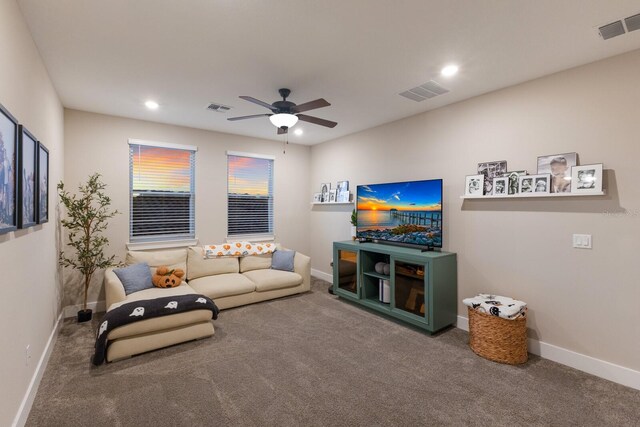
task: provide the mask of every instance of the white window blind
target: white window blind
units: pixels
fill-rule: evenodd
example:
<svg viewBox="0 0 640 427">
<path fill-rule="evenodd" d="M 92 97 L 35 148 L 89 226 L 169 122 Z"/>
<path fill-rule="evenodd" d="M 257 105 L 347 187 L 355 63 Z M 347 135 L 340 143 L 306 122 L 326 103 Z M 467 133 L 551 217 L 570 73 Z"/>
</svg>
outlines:
<svg viewBox="0 0 640 427">
<path fill-rule="evenodd" d="M 273 158 L 237 153 L 228 153 L 228 236 L 237 237 L 242 235 L 256 237 L 273 236 L 273 170 L 274 162 Z"/>
<path fill-rule="evenodd" d="M 195 238 L 195 147 L 181 148 L 175 145 L 129 140 L 130 164 L 130 242 L 153 242 L 169 240 L 191 239 Z"/>
</svg>

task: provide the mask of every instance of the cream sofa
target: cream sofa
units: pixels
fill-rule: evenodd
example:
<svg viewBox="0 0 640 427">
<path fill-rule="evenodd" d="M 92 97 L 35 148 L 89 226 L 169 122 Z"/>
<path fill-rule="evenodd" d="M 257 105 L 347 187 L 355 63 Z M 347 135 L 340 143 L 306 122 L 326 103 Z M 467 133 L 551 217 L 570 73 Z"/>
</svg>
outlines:
<svg viewBox="0 0 640 427">
<path fill-rule="evenodd" d="M 210 259 L 203 259 L 201 246 L 186 249 L 148 252 L 144 251 L 131 251 L 127 253 L 125 264 L 130 265 L 142 262 L 148 263 L 153 273 L 157 267 L 164 265 L 174 268 L 182 268 L 186 273 L 187 281 L 175 288 L 166 289 L 152 288 L 126 295 L 122 284 L 111 268 L 106 270 L 104 279 L 107 311 L 130 302 L 176 295 L 203 294 L 212 299 L 221 310 L 234 307 L 305 292 L 310 290 L 310 258 L 297 252 L 294 259 L 294 272 L 271 270 L 271 255 L 256 255 L 237 258 L 233 257 Z M 140 321 L 114 329 L 108 335 L 109 346 L 107 351 L 106 360 L 110 362 L 171 345 L 212 336 L 214 332 L 210 310 L 196 310 L 192 311 Z"/>
</svg>

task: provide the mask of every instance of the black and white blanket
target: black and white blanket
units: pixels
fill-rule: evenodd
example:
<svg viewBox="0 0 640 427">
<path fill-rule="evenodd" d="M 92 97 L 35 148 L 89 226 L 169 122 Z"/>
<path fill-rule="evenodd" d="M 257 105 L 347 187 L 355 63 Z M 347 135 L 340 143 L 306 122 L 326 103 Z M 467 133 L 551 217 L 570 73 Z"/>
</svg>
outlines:
<svg viewBox="0 0 640 427">
<path fill-rule="evenodd" d="M 104 362 L 108 345 L 107 338 L 110 331 L 114 329 L 137 321 L 190 311 L 206 309 L 211 311 L 213 320 L 218 318 L 219 309 L 211 299 L 203 295 L 197 294 L 190 294 L 137 301 L 125 304 L 106 313 L 97 333 L 95 347 L 95 353 L 92 361 L 95 366 L 99 365 Z"/>
</svg>

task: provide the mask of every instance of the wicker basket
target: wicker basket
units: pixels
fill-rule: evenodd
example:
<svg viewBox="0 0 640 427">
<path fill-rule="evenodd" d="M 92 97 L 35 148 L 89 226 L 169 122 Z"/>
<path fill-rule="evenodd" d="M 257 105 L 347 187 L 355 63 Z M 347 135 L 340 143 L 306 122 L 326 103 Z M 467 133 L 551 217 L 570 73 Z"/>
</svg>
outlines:
<svg viewBox="0 0 640 427">
<path fill-rule="evenodd" d="M 469 343 L 472 350 L 480 356 L 493 361 L 512 365 L 525 363 L 528 359 L 526 327 L 526 317 L 522 316 L 513 320 L 509 320 L 483 313 L 469 307 L 468 309 L 469 323 Z"/>
</svg>

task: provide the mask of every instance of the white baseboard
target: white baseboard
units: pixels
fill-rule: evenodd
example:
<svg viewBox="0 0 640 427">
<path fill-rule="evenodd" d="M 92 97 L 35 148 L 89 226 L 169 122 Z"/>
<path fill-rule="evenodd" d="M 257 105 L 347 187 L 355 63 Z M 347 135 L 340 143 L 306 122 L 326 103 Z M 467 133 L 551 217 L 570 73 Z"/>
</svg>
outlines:
<svg viewBox="0 0 640 427">
<path fill-rule="evenodd" d="M 65 318 L 77 317 L 77 312 L 83 308 L 81 303 L 74 305 L 70 305 L 65 307 L 63 311 Z M 106 301 L 93 301 L 87 303 L 87 308 L 93 310 L 94 313 L 106 311 Z"/>
<path fill-rule="evenodd" d="M 331 283 L 333 282 L 333 276 L 330 274 L 315 269 L 311 269 L 311 275 L 315 277 L 319 278 L 328 282 Z"/>
<path fill-rule="evenodd" d="M 640 371 L 638 371 L 582 354 L 551 344 L 529 338 L 528 341 L 528 351 L 541 357 L 582 371 L 635 389 L 640 390 Z M 468 318 L 462 316 L 458 316 L 456 326 L 463 330 L 468 331 Z"/>
<path fill-rule="evenodd" d="M 63 313 L 61 312 L 57 319 L 34 373 L 28 387 L 17 413 L 12 423 L 12 427 L 21 427 L 25 425 L 39 386 L 57 338 L 59 330 L 61 326 L 63 317 Z"/>
</svg>

